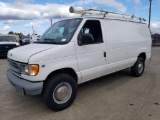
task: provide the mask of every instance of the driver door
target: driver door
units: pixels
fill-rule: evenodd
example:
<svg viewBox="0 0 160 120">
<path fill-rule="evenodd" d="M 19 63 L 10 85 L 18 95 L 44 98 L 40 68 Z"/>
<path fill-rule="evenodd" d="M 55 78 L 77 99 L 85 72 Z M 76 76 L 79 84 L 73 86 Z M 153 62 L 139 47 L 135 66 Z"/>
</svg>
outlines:
<svg viewBox="0 0 160 120">
<path fill-rule="evenodd" d="M 101 26 L 101 22 L 98 20 L 87 20 L 84 24 L 80 31 L 79 32 L 78 37 L 76 43 L 76 54 L 79 68 L 82 78 L 82 82 L 84 82 L 88 80 L 96 78 L 105 74 L 106 72 L 106 43 L 107 42 L 103 41 L 103 38 Z M 89 38 L 94 40 L 89 40 Z M 88 38 L 87 39 L 83 39 L 86 38 Z M 80 36 L 82 37 L 79 37 Z M 89 37 L 86 37 L 87 36 Z"/>
</svg>

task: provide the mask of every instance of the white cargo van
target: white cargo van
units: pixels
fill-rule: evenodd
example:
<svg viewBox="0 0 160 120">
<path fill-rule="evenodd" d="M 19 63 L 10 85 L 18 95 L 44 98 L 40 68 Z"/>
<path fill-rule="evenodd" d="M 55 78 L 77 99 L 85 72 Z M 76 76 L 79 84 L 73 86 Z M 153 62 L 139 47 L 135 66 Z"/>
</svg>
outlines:
<svg viewBox="0 0 160 120">
<path fill-rule="evenodd" d="M 18 92 L 23 95 L 35 95 L 42 94 L 44 100 L 48 107 L 54 110 L 61 110 L 66 108 L 70 106 L 74 100 L 76 96 L 77 90 L 77 85 L 84 82 L 127 68 L 131 68 L 132 75 L 138 77 L 142 75 L 144 71 L 145 66 L 145 62 L 151 58 L 151 37 L 150 32 L 146 24 L 142 23 L 143 18 L 138 18 L 134 16 L 123 15 L 116 13 L 111 13 L 106 11 L 88 10 L 83 10 L 76 8 L 71 7 L 69 12 L 79 13 L 83 15 L 82 17 L 62 20 L 55 23 L 44 33 L 39 41 L 35 43 L 11 50 L 8 53 L 9 70 L 6 72 L 8 79 Z M 138 19 L 138 21 L 133 19 Z M 94 15 L 91 17 L 89 16 Z"/>
</svg>

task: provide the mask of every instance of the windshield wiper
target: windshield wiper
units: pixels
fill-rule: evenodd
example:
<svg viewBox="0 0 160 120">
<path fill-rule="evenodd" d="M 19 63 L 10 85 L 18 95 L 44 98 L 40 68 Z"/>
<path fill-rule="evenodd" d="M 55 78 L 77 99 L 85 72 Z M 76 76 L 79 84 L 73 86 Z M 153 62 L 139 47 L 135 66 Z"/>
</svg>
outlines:
<svg viewBox="0 0 160 120">
<path fill-rule="evenodd" d="M 43 39 L 49 41 L 50 40 L 54 40 L 56 39 L 52 39 L 46 38 L 48 39 Z"/>
</svg>

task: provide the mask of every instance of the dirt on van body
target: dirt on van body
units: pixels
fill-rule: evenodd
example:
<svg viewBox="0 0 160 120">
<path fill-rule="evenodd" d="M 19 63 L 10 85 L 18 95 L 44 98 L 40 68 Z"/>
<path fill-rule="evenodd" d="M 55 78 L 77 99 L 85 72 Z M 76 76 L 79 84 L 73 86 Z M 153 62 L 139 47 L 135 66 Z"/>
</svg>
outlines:
<svg viewBox="0 0 160 120">
<path fill-rule="evenodd" d="M 152 47 L 152 57 L 151 61 L 147 62 L 144 74 L 140 77 L 132 77 L 130 73 L 129 69 L 114 73 L 94 80 L 78 86 L 78 93 L 76 98 L 73 104 L 69 108 L 62 111 L 56 112 L 50 110 L 43 102 L 41 96 L 20 96 L 8 81 L 5 73 L 8 68 L 7 58 L 1 58 L 0 61 L 0 120 L 159 120 L 160 118 L 160 47 Z"/>
</svg>

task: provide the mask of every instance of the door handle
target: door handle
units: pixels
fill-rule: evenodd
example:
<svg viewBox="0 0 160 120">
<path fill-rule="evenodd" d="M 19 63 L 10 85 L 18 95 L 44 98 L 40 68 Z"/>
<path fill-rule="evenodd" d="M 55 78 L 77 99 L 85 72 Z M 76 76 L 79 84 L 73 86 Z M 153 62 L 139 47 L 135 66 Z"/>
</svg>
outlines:
<svg viewBox="0 0 160 120">
<path fill-rule="evenodd" d="M 104 58 L 106 58 L 106 51 L 104 51 Z"/>
</svg>

